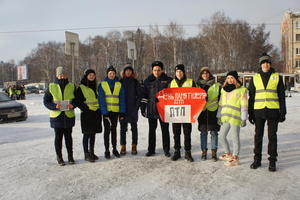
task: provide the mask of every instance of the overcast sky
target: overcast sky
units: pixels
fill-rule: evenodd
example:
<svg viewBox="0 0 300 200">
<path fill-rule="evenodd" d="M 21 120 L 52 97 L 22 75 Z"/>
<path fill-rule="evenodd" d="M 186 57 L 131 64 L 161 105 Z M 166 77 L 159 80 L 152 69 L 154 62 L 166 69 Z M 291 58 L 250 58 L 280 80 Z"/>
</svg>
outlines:
<svg viewBox="0 0 300 200">
<path fill-rule="evenodd" d="M 47 30 L 62 29 L 67 30 L 71 28 L 102 27 L 133 26 L 137 25 L 162 24 L 167 24 L 171 21 L 175 21 L 179 24 L 199 24 L 203 19 L 207 19 L 213 14 L 218 11 L 222 11 L 232 19 L 239 19 L 244 20 L 253 25 L 257 24 L 266 23 L 267 30 L 271 32 L 270 42 L 279 47 L 280 45 L 280 24 L 282 20 L 283 13 L 289 9 L 293 11 L 300 11 L 300 0 L 143 0 L 55 0 L 0 0 L 0 61 L 8 61 L 13 59 L 17 62 L 27 56 L 40 42 L 56 41 L 63 42 L 65 38 L 64 31 L 30 32 L 26 33 L 6 33 L 13 31 Z M 110 31 L 115 30 L 123 31 L 125 29 L 109 29 L 71 30 L 80 34 L 80 40 L 84 41 L 88 36 L 103 35 Z M 195 36 L 200 29 L 196 26 L 192 27 L 184 27 L 185 31 L 188 36 Z M 129 28 L 125 30 L 134 30 L 137 28 Z"/>
</svg>

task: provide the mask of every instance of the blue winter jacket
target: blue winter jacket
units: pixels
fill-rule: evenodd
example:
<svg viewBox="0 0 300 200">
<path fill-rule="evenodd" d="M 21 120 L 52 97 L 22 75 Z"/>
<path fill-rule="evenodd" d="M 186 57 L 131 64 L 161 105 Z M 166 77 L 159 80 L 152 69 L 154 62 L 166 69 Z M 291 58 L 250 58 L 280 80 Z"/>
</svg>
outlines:
<svg viewBox="0 0 300 200">
<path fill-rule="evenodd" d="M 98 87 L 99 99 L 100 110 L 102 115 L 106 115 L 108 114 L 107 105 L 105 99 L 105 93 L 100 83 Z M 120 113 L 125 113 L 126 110 L 125 95 L 124 87 L 122 85 L 120 92 L 119 99 Z M 114 88 L 114 86 L 116 81 L 120 81 L 119 80 L 117 76 L 114 80 L 110 80 L 107 76 L 104 80 L 105 81 L 107 81 L 112 92 Z"/>
</svg>

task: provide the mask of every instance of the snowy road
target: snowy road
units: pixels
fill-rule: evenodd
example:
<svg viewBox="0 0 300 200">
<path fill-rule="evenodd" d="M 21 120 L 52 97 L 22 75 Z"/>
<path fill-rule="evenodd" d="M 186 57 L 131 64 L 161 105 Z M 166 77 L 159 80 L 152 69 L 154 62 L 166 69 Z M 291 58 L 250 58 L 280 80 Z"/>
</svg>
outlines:
<svg viewBox="0 0 300 200">
<path fill-rule="evenodd" d="M 222 160 L 215 163 L 209 160 L 205 161 L 200 160 L 199 134 L 196 125 L 193 126 L 192 141 L 192 153 L 195 159 L 195 163 L 190 163 L 182 159 L 176 162 L 170 160 L 163 156 L 160 130 L 157 134 L 157 155 L 149 158 L 145 157 L 147 146 L 147 133 L 148 129 L 147 120 L 141 117 L 139 123 L 139 135 L 138 156 L 127 155 L 118 159 L 114 158 L 105 161 L 104 155 L 103 134 L 97 134 L 96 139 L 95 153 L 101 157 L 97 163 L 88 163 L 83 160 L 83 152 L 81 143 L 82 135 L 80 130 L 79 111 L 77 111 L 77 118 L 76 125 L 73 130 L 75 165 L 57 166 L 53 142 L 54 138 L 54 130 L 50 129 L 48 112 L 42 105 L 42 95 L 29 95 L 27 100 L 22 101 L 27 107 L 29 114 L 28 120 L 24 122 L 0 124 L 0 199 L 95 199 L 115 199 L 119 200 L 142 199 L 255 199 L 300 199 L 300 93 L 292 98 L 287 98 L 287 105 L 288 113 L 286 122 L 279 125 L 278 138 L 278 171 L 274 173 L 268 172 L 268 166 L 266 150 L 267 136 L 264 137 L 264 150 L 262 167 L 253 171 L 249 167 L 252 161 L 254 127 L 250 124 L 241 130 L 241 165 L 237 167 L 224 167 Z M 130 133 L 126 140 L 131 144 Z M 222 153 L 222 145 L 218 151 Z M 173 147 L 173 137 L 170 143 Z M 66 151 L 64 147 L 64 154 L 66 159 Z"/>
</svg>

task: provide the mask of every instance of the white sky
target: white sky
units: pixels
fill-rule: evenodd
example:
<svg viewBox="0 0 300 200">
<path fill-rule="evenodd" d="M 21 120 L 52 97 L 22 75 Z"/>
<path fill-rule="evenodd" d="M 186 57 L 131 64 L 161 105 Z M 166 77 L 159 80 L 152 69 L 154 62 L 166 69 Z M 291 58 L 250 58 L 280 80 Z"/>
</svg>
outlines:
<svg viewBox="0 0 300 200">
<path fill-rule="evenodd" d="M 12 59 L 18 62 L 31 52 L 36 47 L 38 43 L 52 41 L 64 42 L 64 31 L 39 32 L 19 33 L 3 33 L 11 31 L 62 29 L 67 30 L 71 28 L 128 26 L 158 24 L 168 24 L 171 20 L 175 21 L 179 24 L 199 24 L 201 20 L 209 18 L 212 14 L 218 11 L 222 11 L 233 20 L 238 19 L 245 20 L 251 24 L 257 24 L 266 23 L 268 31 L 271 31 L 270 41 L 275 45 L 280 47 L 280 24 L 282 20 L 283 13 L 290 8 L 293 11 L 300 11 L 300 0 L 201 0 L 118 0 L 53 0 L 49 1 L 35 0 L 0 0 L 0 61 L 8 61 Z M 89 36 L 104 35 L 113 29 L 92 29 L 88 30 L 73 30 L 79 34 L 81 40 L 85 40 Z M 196 27 L 185 27 L 185 31 L 188 36 L 193 36 L 197 34 L 199 29 Z M 137 28 L 130 28 L 129 30 L 134 30 Z M 125 29 L 114 29 L 122 31 Z M 277 23 L 277 25 L 267 25 Z"/>
</svg>

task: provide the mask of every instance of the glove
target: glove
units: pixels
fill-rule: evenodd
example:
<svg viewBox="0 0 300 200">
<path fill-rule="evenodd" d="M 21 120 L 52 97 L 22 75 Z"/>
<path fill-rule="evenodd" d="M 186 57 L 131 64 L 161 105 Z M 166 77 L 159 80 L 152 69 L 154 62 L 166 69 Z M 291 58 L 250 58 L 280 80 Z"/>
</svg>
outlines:
<svg viewBox="0 0 300 200">
<path fill-rule="evenodd" d="M 218 118 L 217 124 L 218 123 L 221 127 L 223 123 L 221 122 L 221 118 Z"/>
<path fill-rule="evenodd" d="M 251 124 L 255 124 L 255 119 L 254 114 L 249 114 L 249 119 L 248 119 Z"/>
<path fill-rule="evenodd" d="M 241 123 L 242 124 L 239 126 L 244 127 L 246 126 L 246 120 L 242 120 Z"/>
<path fill-rule="evenodd" d="M 141 103 L 140 109 L 141 107 L 141 113 L 143 117 L 146 117 L 146 111 L 147 103 Z"/>
<path fill-rule="evenodd" d="M 280 114 L 279 118 L 279 122 L 284 122 L 286 118 L 285 119 L 285 114 Z"/>
</svg>

